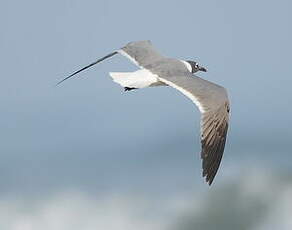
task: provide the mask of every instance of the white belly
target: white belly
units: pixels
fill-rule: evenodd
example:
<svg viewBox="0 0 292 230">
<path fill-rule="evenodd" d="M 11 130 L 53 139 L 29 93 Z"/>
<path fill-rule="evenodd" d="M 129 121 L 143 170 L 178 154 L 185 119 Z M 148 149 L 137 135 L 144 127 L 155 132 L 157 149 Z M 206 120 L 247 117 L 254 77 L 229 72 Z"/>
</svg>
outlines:
<svg viewBox="0 0 292 230">
<path fill-rule="evenodd" d="M 113 81 L 119 84 L 124 87 L 137 88 L 143 88 L 153 86 L 165 85 L 164 83 L 160 82 L 156 76 L 149 71 L 145 69 L 143 69 L 133 72 L 111 72 L 109 73 L 110 75 L 113 79 Z"/>
</svg>

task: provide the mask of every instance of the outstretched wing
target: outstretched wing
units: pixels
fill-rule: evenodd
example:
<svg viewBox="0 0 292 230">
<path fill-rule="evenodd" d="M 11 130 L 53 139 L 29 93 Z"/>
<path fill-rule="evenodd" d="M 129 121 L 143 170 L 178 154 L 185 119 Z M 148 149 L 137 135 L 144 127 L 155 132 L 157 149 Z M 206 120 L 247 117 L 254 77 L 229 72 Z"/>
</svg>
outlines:
<svg viewBox="0 0 292 230">
<path fill-rule="evenodd" d="M 223 154 L 226 141 L 228 127 L 229 113 L 229 105 L 228 100 L 218 108 L 212 111 L 207 112 L 202 114 L 201 127 L 201 142 L 202 148 L 201 157 L 203 161 L 202 164 L 203 172 L 203 176 L 206 177 L 206 181 L 211 185 L 220 165 Z"/>
<path fill-rule="evenodd" d="M 158 53 L 152 45 L 150 41 L 138 41 L 136 42 L 131 42 L 122 48 L 107 55 L 88 65 L 76 71 L 70 75 L 58 82 L 57 85 L 61 84 L 61 83 L 79 73 L 93 66 L 94 65 L 99 63 L 106 59 L 107 59 L 119 53 L 120 54 L 128 58 L 135 64 L 140 67 L 144 68 L 146 66 L 158 61 L 164 57 Z"/>
<path fill-rule="evenodd" d="M 201 142 L 202 148 L 201 155 L 202 161 L 203 175 L 210 186 L 219 168 L 224 150 L 226 140 L 229 117 L 229 102 L 226 90 L 222 87 L 193 75 L 189 73 L 185 73 L 180 76 L 167 76 L 160 73 L 159 79 L 166 84 L 178 90 L 191 99 L 198 107 L 202 115 L 201 122 Z"/>
<path fill-rule="evenodd" d="M 218 170 L 222 157 L 226 140 L 229 116 L 229 102 L 226 90 L 220 86 L 195 76 L 186 71 L 186 67 L 180 62 L 176 60 L 163 57 L 152 45 L 150 41 L 139 41 L 129 43 L 122 48 L 99 59 L 93 63 L 73 73 L 58 83 L 59 84 L 86 69 L 98 63 L 119 53 L 127 57 L 139 67 L 148 69 L 153 73 L 157 75 L 160 81 L 179 90 L 193 101 L 199 108 L 202 115 L 201 126 L 201 137 L 202 149 L 201 156 L 203 160 L 202 164 L 203 170 L 203 175 L 208 183 L 211 184 Z"/>
<path fill-rule="evenodd" d="M 140 67 L 144 68 L 149 65 L 158 61 L 164 58 L 155 48 L 149 40 L 145 41 L 141 41 L 131 42 L 119 50 L 117 52 L 131 60 L 133 63 Z"/>
</svg>

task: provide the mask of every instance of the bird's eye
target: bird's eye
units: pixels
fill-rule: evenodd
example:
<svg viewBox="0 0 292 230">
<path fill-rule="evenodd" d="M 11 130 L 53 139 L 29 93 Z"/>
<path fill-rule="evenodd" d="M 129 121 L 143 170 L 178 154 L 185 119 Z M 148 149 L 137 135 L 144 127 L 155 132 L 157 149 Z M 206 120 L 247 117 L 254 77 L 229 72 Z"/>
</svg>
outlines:
<svg viewBox="0 0 292 230">
<path fill-rule="evenodd" d="M 199 68 L 199 66 L 197 62 L 195 65 L 196 68 Z"/>
</svg>

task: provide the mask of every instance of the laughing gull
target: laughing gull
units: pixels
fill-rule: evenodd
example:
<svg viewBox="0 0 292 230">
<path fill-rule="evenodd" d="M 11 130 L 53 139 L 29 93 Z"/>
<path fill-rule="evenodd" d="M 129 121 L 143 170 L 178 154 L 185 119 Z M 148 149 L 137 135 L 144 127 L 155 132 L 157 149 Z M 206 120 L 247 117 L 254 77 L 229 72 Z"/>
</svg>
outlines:
<svg viewBox="0 0 292 230">
<path fill-rule="evenodd" d="M 229 101 L 225 88 L 194 75 L 198 71 L 206 72 L 207 70 L 194 61 L 187 61 L 164 57 L 155 49 L 150 41 L 138 41 L 129 43 L 122 48 L 111 53 L 89 65 L 75 72 L 58 83 L 58 84 L 70 78 L 76 74 L 100 62 L 117 54 L 121 54 L 129 59 L 141 69 L 134 72 L 121 73 L 111 72 L 110 75 L 114 81 L 124 87 L 125 91 L 147 87 L 160 86 L 171 86 L 179 91 L 187 97 L 191 99 L 194 104 L 198 107 L 201 114 L 201 153 L 203 173 L 207 183 L 211 185 L 219 167 L 224 150 L 228 128 L 229 114 Z"/>
</svg>

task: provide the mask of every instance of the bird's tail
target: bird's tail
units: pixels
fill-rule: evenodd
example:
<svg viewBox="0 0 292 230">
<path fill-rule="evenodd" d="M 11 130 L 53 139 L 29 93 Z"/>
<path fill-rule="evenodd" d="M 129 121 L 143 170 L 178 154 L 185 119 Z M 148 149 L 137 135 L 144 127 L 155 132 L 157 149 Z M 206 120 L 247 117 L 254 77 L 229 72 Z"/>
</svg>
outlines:
<svg viewBox="0 0 292 230">
<path fill-rule="evenodd" d="M 111 72 L 109 73 L 113 80 L 115 82 L 119 84 L 124 87 L 134 87 L 135 83 L 137 82 L 137 78 L 133 73 L 129 72 Z"/>
<path fill-rule="evenodd" d="M 158 81 L 156 77 L 154 77 L 146 71 L 144 70 L 139 70 L 135 72 L 111 72 L 109 73 L 110 75 L 113 79 L 113 81 L 119 84 L 124 87 L 133 88 L 143 88 L 148 87 L 152 84 Z"/>
</svg>

